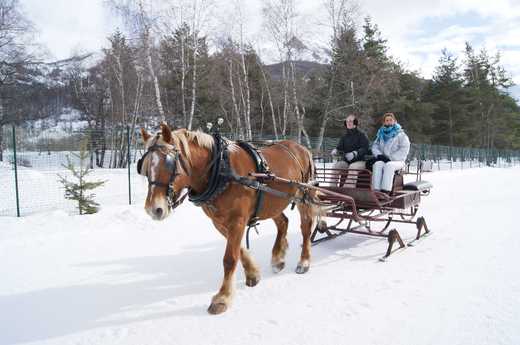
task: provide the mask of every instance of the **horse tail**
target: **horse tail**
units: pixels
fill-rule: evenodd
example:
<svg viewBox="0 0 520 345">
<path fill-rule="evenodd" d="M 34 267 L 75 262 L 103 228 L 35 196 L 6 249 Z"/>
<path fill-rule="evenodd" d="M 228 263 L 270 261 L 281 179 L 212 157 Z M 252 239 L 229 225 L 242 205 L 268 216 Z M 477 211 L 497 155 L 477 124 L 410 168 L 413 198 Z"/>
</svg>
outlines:
<svg viewBox="0 0 520 345">
<path fill-rule="evenodd" d="M 311 229 L 314 230 L 320 221 L 321 217 L 325 216 L 327 210 L 321 204 L 320 200 L 320 196 L 322 193 L 318 190 L 310 188 L 303 192 L 304 203 L 308 205 L 313 220 Z M 308 163 L 306 175 L 306 182 L 312 185 L 315 183 L 316 173 L 316 166 L 313 159 L 313 155 L 311 151 L 306 149 L 306 152 L 308 156 Z"/>
<path fill-rule="evenodd" d="M 316 173 L 316 168 L 314 162 L 312 153 L 310 150 L 306 149 L 305 151 L 306 151 L 308 158 L 308 163 L 306 175 L 306 181 L 303 181 L 308 183 L 314 181 Z"/>
</svg>

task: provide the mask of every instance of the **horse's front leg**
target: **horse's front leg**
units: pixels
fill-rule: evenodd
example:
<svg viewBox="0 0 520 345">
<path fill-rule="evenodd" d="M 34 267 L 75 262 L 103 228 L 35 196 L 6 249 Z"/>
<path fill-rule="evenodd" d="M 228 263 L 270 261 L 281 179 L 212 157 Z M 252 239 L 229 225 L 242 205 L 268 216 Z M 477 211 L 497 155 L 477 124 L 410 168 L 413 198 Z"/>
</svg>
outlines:
<svg viewBox="0 0 520 345">
<path fill-rule="evenodd" d="M 240 247 L 240 259 L 242 263 L 246 277 L 246 285 L 250 287 L 256 286 L 260 280 L 260 271 L 258 267 L 252 258 L 246 248 Z"/>
<path fill-rule="evenodd" d="M 211 304 L 208 309 L 209 314 L 219 314 L 227 310 L 231 303 L 234 291 L 234 273 L 236 269 L 237 263 L 240 258 L 241 248 L 241 241 L 245 227 L 245 222 L 241 221 L 237 221 L 236 223 L 228 227 L 226 251 L 223 259 L 224 273 L 224 277 L 222 285 L 219 291 L 212 299 Z"/>
<path fill-rule="evenodd" d="M 247 250 L 241 245 L 240 252 L 240 259 L 242 263 L 244 270 L 246 278 L 246 285 L 250 287 L 256 286 L 260 280 L 260 271 L 257 265 Z M 219 232 L 227 239 L 229 230 L 223 225 L 214 220 L 213 223 Z"/>
</svg>

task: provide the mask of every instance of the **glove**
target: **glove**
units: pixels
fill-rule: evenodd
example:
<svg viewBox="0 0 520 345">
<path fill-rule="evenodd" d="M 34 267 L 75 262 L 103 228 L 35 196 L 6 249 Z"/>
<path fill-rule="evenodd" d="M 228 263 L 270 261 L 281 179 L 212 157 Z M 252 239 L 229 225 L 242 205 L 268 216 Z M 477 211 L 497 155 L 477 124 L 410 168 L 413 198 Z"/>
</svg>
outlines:
<svg viewBox="0 0 520 345">
<path fill-rule="evenodd" d="M 338 150 L 336 148 L 331 151 L 331 155 L 335 156 L 336 155 L 338 154 Z"/>
<path fill-rule="evenodd" d="M 377 158 L 377 160 L 382 161 L 386 163 L 387 162 L 391 160 L 385 155 L 378 155 Z"/>
<path fill-rule="evenodd" d="M 357 155 L 357 152 L 356 151 L 353 151 L 346 153 L 344 156 L 347 162 L 351 162 Z"/>
</svg>

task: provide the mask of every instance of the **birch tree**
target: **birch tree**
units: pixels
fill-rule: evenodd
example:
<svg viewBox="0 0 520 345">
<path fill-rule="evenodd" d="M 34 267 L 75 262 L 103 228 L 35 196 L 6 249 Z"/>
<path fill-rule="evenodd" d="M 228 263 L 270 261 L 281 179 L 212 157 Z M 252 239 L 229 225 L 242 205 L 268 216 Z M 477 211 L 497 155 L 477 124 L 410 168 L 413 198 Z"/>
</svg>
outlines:
<svg viewBox="0 0 520 345">
<path fill-rule="evenodd" d="M 289 122 L 288 116 L 291 109 L 293 111 L 295 118 L 297 142 L 301 142 L 301 137 L 302 133 L 306 137 L 308 146 L 310 142 L 304 126 L 304 112 L 298 96 L 296 72 L 295 69 L 295 54 L 305 47 L 298 35 L 296 28 L 296 21 L 298 14 L 296 11 L 294 0 L 264 0 L 263 14 L 264 18 L 264 25 L 277 49 L 279 56 L 279 60 L 282 65 L 282 88 L 283 92 L 282 123 L 282 135 L 286 135 L 287 129 Z"/>
<path fill-rule="evenodd" d="M 333 53 L 338 51 L 342 37 L 350 32 L 351 38 L 355 40 L 355 24 L 354 19 L 358 12 L 358 7 L 357 3 L 351 0 L 324 0 L 323 4 L 327 14 L 327 25 L 332 33 L 330 50 L 331 54 L 331 61 L 328 76 L 327 95 L 323 105 L 322 117 L 318 137 L 318 141 L 316 145 L 316 149 L 321 149 L 328 122 L 332 114 L 339 110 L 335 108 L 334 102 L 335 92 L 335 86 L 337 75 L 337 56 Z M 353 81 L 351 79 L 351 88 L 353 93 Z M 354 99 L 351 106 L 354 106 Z"/>
<path fill-rule="evenodd" d="M 213 0 L 165 0 L 168 7 L 168 15 L 163 22 L 163 25 L 166 29 L 170 33 L 185 25 L 190 29 L 180 31 L 186 35 L 181 38 L 181 52 L 180 56 L 181 66 L 181 96 L 183 100 L 183 115 L 185 118 L 185 125 L 188 129 L 192 129 L 197 105 L 199 74 L 201 44 L 204 32 L 210 30 L 211 17 L 213 13 Z M 188 88 L 191 99 L 189 106 L 185 105 L 185 102 Z M 186 77 L 190 72 L 191 76 L 191 80 L 187 82 Z M 188 47 L 192 48 L 188 56 Z"/>
<path fill-rule="evenodd" d="M 158 17 L 155 11 L 156 7 L 160 9 L 159 2 L 152 0 L 108 0 L 107 3 L 120 14 L 132 34 L 136 35 L 140 42 L 142 51 L 141 58 L 144 62 L 142 65 L 146 66 L 152 83 L 155 97 L 155 101 L 161 122 L 167 119 L 166 118 L 162 102 L 160 86 L 153 62 L 152 48 L 154 44 L 154 30 Z"/>
</svg>

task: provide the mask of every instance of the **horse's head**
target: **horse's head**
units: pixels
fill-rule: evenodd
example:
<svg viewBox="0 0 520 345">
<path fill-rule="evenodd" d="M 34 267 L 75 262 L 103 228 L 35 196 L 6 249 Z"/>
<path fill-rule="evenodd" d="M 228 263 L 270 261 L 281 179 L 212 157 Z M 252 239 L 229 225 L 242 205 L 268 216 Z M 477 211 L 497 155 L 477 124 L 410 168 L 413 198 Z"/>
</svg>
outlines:
<svg viewBox="0 0 520 345">
<path fill-rule="evenodd" d="M 137 167 L 138 173 L 148 178 L 148 192 L 145 204 L 145 210 L 154 220 L 162 220 L 168 216 L 172 210 L 180 204 L 184 199 L 185 195 L 181 196 L 182 190 L 189 185 L 190 175 L 190 167 L 185 155 L 187 149 L 186 144 L 173 135 L 169 127 L 165 123 L 161 123 L 161 131 L 154 136 L 145 131 L 147 130 L 141 129 L 141 133 L 145 146 L 145 152 L 138 162 Z"/>
</svg>

